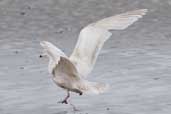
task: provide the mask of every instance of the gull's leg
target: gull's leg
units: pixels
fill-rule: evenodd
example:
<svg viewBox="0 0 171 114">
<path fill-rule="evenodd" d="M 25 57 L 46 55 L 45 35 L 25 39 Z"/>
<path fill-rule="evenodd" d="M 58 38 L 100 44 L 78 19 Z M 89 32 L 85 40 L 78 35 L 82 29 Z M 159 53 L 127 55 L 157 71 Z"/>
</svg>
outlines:
<svg viewBox="0 0 171 114">
<path fill-rule="evenodd" d="M 68 91 L 67 90 L 67 95 L 64 99 L 64 100 L 57 102 L 60 103 L 65 104 L 63 103 L 68 104 L 68 101 L 67 101 L 70 96 L 70 92 Z"/>
<path fill-rule="evenodd" d="M 57 102 L 60 103 L 65 104 L 63 103 L 68 104 L 68 101 L 67 101 L 70 96 L 70 92 L 68 91 L 67 90 L 67 95 L 64 99 L 64 100 Z M 72 107 L 74 112 L 75 111 L 80 111 L 75 107 L 76 106 L 71 103 L 69 103 Z"/>
</svg>

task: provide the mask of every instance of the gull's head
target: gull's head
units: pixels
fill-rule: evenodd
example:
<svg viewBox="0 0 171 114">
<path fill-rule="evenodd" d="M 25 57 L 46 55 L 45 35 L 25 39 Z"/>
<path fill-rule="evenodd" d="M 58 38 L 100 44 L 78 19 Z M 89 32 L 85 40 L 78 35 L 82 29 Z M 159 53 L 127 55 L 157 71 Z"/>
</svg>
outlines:
<svg viewBox="0 0 171 114">
<path fill-rule="evenodd" d="M 41 41 L 40 44 L 43 49 L 42 54 L 41 53 L 39 57 L 41 58 L 46 57 L 50 57 L 50 51 L 53 46 L 50 42 L 45 41 Z"/>
<path fill-rule="evenodd" d="M 60 51 L 56 46 L 51 43 L 47 41 L 41 41 L 40 44 L 42 46 L 43 50 L 43 52 L 40 56 L 40 58 L 44 57 L 48 57 L 50 59 L 55 59 L 58 54 L 59 50 Z"/>
</svg>

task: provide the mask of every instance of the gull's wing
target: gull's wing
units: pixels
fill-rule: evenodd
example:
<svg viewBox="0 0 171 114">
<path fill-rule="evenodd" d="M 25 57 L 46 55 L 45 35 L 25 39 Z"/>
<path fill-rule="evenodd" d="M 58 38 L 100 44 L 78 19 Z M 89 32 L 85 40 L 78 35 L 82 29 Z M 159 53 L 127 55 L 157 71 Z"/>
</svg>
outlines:
<svg viewBox="0 0 171 114">
<path fill-rule="evenodd" d="M 104 43 L 107 39 L 109 39 L 112 34 L 109 30 L 121 30 L 125 29 L 130 25 L 132 24 L 144 15 L 146 14 L 147 10 L 148 9 L 139 9 L 141 10 L 136 10 L 127 12 L 125 13 L 110 17 L 106 18 L 91 24 L 81 30 L 76 46 L 73 52 L 70 57 L 70 59 L 75 65 L 79 73 L 83 76 L 87 76 L 91 71 L 96 61 L 98 55 Z"/>
<path fill-rule="evenodd" d="M 54 76 L 58 75 L 56 76 L 60 76 L 64 78 L 65 80 L 65 76 L 68 76 L 73 79 L 79 79 L 79 76 L 77 70 L 75 66 L 69 59 L 64 57 L 60 57 L 60 59 L 58 63 L 59 64 L 56 64 L 52 71 L 52 73 Z"/>
<path fill-rule="evenodd" d="M 57 67 L 59 67 L 59 70 L 64 73 L 69 74 L 67 75 L 76 77 L 77 73 L 77 71 L 74 65 L 64 53 L 65 52 L 63 52 L 58 48 L 51 43 L 46 41 L 42 41 L 41 43 L 40 41 L 40 45 L 43 47 L 45 52 L 49 58 L 50 59 L 48 68 L 49 72 L 50 73 L 54 74 L 56 70 Z"/>
<path fill-rule="evenodd" d="M 100 28 L 104 28 L 108 30 L 121 30 L 125 29 L 129 26 L 135 22 L 144 15 L 145 15 L 148 10 L 146 9 L 141 9 L 137 10 L 131 11 L 117 15 L 110 17 L 106 18 L 96 22 L 97 23 L 92 23 L 92 26 L 95 26 Z"/>
</svg>

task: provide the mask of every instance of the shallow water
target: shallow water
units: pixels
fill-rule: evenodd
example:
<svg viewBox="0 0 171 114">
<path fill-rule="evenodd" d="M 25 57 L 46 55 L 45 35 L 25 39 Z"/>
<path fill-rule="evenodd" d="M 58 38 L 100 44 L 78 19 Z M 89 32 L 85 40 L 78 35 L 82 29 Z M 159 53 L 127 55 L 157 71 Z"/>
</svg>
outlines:
<svg viewBox="0 0 171 114">
<path fill-rule="evenodd" d="M 113 31 L 113 35 L 111 39 L 107 41 L 99 57 L 96 66 L 88 80 L 110 83 L 110 90 L 103 94 L 96 96 L 80 96 L 76 94 L 72 94 L 72 103 L 74 104 L 80 109 L 79 114 L 136 114 L 171 114 L 171 108 L 171 41 L 170 39 L 171 35 L 170 31 L 171 29 L 170 1 L 168 0 L 163 1 L 159 0 L 143 0 L 139 1 L 129 0 L 109 0 L 108 2 L 105 0 L 94 0 L 84 1 L 76 0 L 72 1 L 66 0 L 1 0 L 0 3 L 0 114 L 66 114 L 73 113 L 71 106 L 67 105 L 57 104 L 57 101 L 61 100 L 66 93 L 52 82 L 51 77 L 47 71 L 47 59 L 39 59 L 39 55 L 42 51 L 39 42 L 45 40 L 52 42 L 69 55 L 74 47 L 80 29 L 89 23 L 102 18 L 130 10 L 141 8 L 145 8 L 149 9 L 149 13 L 142 19 L 126 30 L 122 31 Z"/>
</svg>

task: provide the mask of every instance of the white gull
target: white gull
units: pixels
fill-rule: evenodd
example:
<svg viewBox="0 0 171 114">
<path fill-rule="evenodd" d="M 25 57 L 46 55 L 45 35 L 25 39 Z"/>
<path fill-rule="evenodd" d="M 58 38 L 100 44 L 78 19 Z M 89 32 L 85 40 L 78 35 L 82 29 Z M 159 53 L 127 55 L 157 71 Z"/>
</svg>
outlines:
<svg viewBox="0 0 171 114">
<path fill-rule="evenodd" d="M 146 14 L 147 10 L 148 9 L 140 9 L 138 10 L 130 11 L 125 13 L 106 18 L 91 24 L 90 24 L 81 30 L 77 43 L 74 50 L 70 57 L 68 57 L 58 48 L 51 43 L 47 41 L 41 41 L 40 44 L 43 48 L 45 52 L 39 57 L 48 56 L 49 60 L 48 70 L 53 76 L 53 81 L 60 87 L 66 90 L 67 91 L 67 95 L 64 100 L 60 102 L 63 103 L 68 104 L 67 100 L 70 96 L 70 92 L 74 92 L 79 94 L 80 95 L 84 94 L 85 93 L 93 93 L 97 94 L 102 93 L 108 88 L 108 84 L 104 84 L 96 82 L 91 82 L 85 79 L 89 75 L 93 68 L 98 56 L 101 49 L 105 41 L 110 38 L 112 34 L 109 30 L 123 30 L 127 28 L 128 26 L 132 24 L 144 15 Z"/>
</svg>

